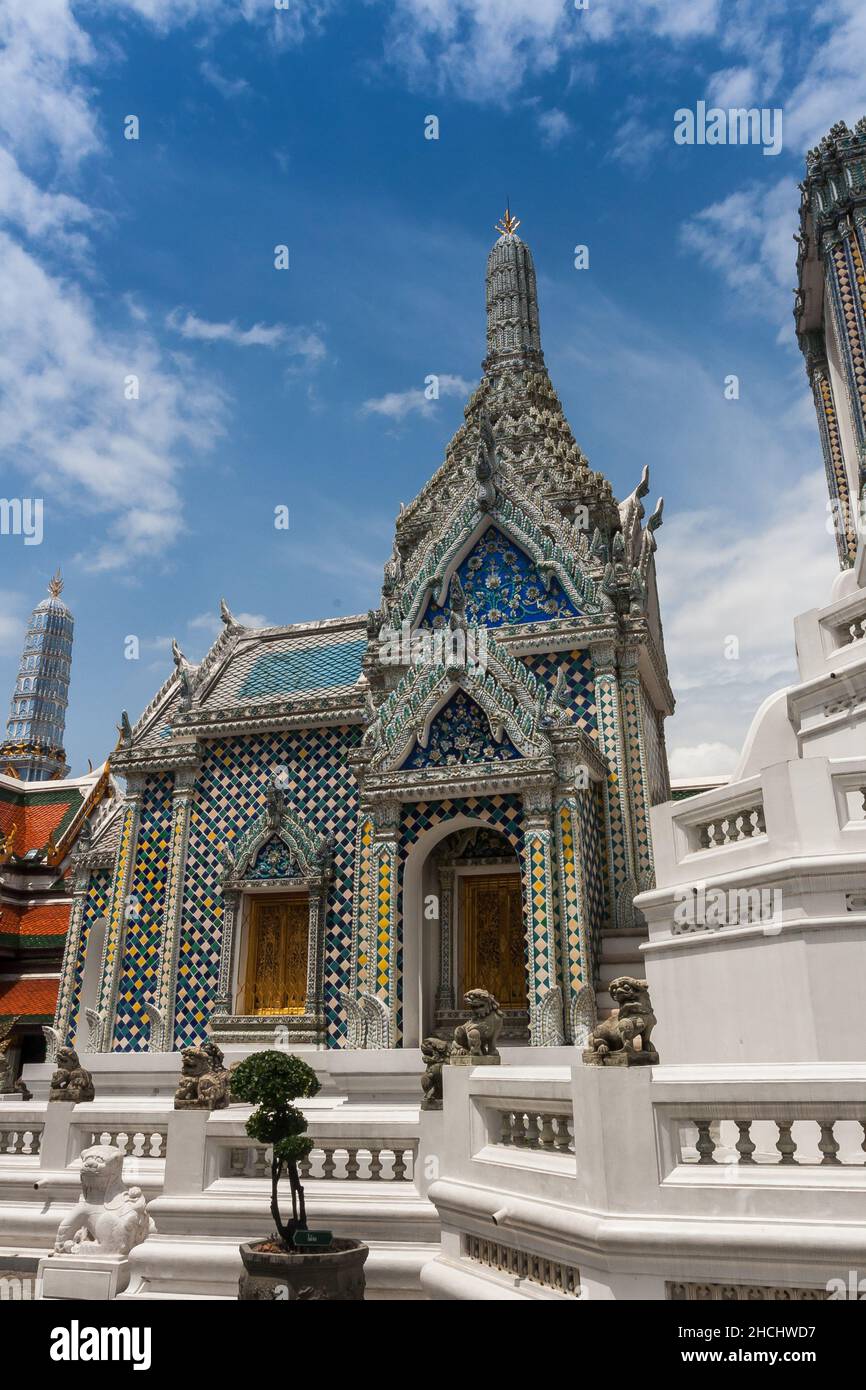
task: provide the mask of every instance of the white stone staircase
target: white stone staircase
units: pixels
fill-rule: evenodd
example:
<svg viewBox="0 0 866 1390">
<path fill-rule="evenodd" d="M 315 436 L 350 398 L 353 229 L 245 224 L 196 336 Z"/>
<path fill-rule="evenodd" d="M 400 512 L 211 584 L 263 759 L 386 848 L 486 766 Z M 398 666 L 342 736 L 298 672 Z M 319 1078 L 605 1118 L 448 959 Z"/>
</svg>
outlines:
<svg viewBox="0 0 866 1390">
<path fill-rule="evenodd" d="M 596 1000 L 599 1019 L 607 1018 L 615 1006 L 607 988 L 611 981 L 622 975 L 631 975 L 641 979 L 645 978 L 645 962 L 640 946 L 649 940 L 647 929 L 644 925 L 626 929 L 609 928 L 603 930 L 598 982 L 596 990 Z"/>
</svg>

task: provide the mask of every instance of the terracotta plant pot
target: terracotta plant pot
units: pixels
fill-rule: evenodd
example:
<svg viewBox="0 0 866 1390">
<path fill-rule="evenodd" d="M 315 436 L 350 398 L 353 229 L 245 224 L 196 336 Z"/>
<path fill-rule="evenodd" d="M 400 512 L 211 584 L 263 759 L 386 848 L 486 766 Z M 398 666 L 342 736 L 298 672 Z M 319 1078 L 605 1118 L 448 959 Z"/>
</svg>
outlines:
<svg viewBox="0 0 866 1390">
<path fill-rule="evenodd" d="M 367 1245 L 357 1240 L 336 1238 L 329 1249 L 320 1252 L 300 1249 L 297 1253 L 263 1251 L 257 1248 L 259 1243 L 241 1244 L 240 1249 L 244 1270 L 239 1281 L 239 1300 L 285 1300 L 364 1301 L 365 1280 L 363 1267 L 369 1252 Z"/>
</svg>

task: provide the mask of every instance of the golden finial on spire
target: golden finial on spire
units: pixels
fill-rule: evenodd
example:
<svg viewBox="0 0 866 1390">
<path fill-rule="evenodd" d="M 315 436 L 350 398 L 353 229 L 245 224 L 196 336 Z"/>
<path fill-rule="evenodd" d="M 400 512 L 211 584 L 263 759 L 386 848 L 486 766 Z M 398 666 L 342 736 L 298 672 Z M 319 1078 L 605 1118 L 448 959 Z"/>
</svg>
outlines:
<svg viewBox="0 0 866 1390">
<path fill-rule="evenodd" d="M 49 582 L 48 590 L 52 597 L 58 597 L 62 591 L 64 582 L 62 576 L 60 568 L 58 570 Z"/>
<path fill-rule="evenodd" d="M 506 205 L 506 210 L 504 215 L 496 225 L 495 229 L 504 235 L 509 235 L 514 233 L 520 224 L 520 220 L 513 217 L 510 211 L 510 206 Z"/>
</svg>

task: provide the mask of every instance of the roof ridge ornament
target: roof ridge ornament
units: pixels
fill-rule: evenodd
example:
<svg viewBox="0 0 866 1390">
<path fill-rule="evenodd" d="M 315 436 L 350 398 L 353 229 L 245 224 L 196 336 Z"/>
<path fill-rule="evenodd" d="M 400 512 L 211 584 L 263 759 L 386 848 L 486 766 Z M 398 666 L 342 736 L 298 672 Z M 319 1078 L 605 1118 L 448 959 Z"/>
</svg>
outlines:
<svg viewBox="0 0 866 1390">
<path fill-rule="evenodd" d="M 59 567 L 49 582 L 48 587 L 48 591 L 51 597 L 59 597 L 64 587 L 64 582 L 60 567 Z"/>
<path fill-rule="evenodd" d="M 513 217 L 510 211 L 510 206 L 507 204 L 505 212 L 503 216 L 495 225 L 495 230 L 499 231 L 502 235 L 513 235 L 520 224 L 520 219 Z"/>
</svg>

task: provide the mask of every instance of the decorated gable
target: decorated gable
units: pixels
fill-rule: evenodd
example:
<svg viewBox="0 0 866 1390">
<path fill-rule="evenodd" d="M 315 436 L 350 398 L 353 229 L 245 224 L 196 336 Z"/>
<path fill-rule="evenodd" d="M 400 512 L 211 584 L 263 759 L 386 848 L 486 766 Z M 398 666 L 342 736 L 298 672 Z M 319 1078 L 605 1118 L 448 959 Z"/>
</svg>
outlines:
<svg viewBox="0 0 866 1390">
<path fill-rule="evenodd" d="M 461 689 L 452 696 L 431 722 L 426 745 L 416 744 L 403 766 L 409 768 L 449 766 L 496 761 L 507 761 L 521 756 L 505 732 L 498 743 L 493 737 L 487 717 L 478 704 Z"/>
<path fill-rule="evenodd" d="M 548 585 L 528 556 L 495 526 L 490 525 L 456 570 L 466 601 L 466 619 L 471 626 L 497 626 L 564 618 L 576 615 L 577 611 L 555 577 L 551 575 Z M 448 603 L 441 608 L 433 599 L 420 625 L 433 628 L 447 626 L 450 614 Z"/>
<path fill-rule="evenodd" d="M 254 879 L 288 878 L 298 875 L 298 867 L 288 846 L 278 836 L 274 836 L 259 850 L 254 862 L 247 871 L 247 878 Z"/>
</svg>

